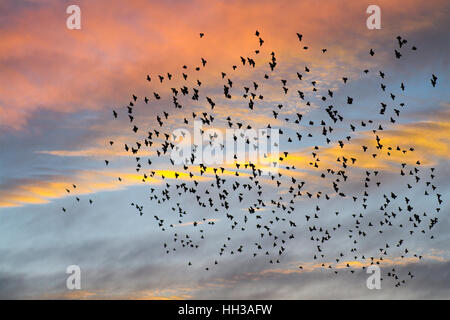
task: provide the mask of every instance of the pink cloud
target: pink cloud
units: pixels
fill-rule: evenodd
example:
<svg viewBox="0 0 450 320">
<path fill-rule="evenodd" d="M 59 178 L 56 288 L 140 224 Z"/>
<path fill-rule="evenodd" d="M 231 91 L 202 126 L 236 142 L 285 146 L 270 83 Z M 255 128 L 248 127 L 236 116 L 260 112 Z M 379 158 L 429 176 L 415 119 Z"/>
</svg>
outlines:
<svg viewBox="0 0 450 320">
<path fill-rule="evenodd" d="M 201 1 L 157 2 L 133 0 L 125 2 L 97 1 L 79 1 L 82 12 L 82 30 L 68 30 L 65 26 L 66 15 L 64 3 L 50 1 L 29 7 L 23 6 L 17 9 L 17 14 L 8 16 L 0 33 L 2 40 L 0 48 L 0 106 L 2 113 L 0 125 L 17 129 L 23 127 L 35 111 L 42 109 L 60 112 L 75 112 L 79 110 L 94 110 L 124 104 L 131 90 L 145 91 L 145 74 L 150 73 L 154 75 L 168 71 L 180 73 L 182 65 L 197 66 L 200 56 L 208 57 L 211 68 L 224 68 L 236 63 L 239 56 L 249 54 L 258 45 L 254 33 L 256 29 L 260 30 L 266 43 L 264 48 L 273 48 L 282 56 L 289 58 L 301 51 L 294 35 L 297 30 L 305 34 L 305 45 L 315 46 L 317 50 L 326 43 L 331 46 L 340 46 L 340 55 L 349 61 L 355 63 L 355 57 L 364 46 L 354 47 L 354 39 L 357 35 L 363 42 L 378 37 L 391 37 L 393 28 L 399 32 L 432 27 L 433 20 L 441 17 L 441 13 L 418 1 L 395 1 L 381 4 L 386 17 L 393 17 L 397 14 L 401 19 L 402 29 L 394 18 L 383 20 L 391 28 L 375 33 L 369 33 L 365 26 L 365 4 L 357 1 L 351 4 L 338 1 L 319 2 L 315 1 L 241 2 L 234 1 L 220 2 Z M 431 7 L 442 6 L 443 1 L 435 1 Z M 199 39 L 198 32 L 206 32 L 205 39 Z M 424 17 L 418 22 L 417 15 Z"/>
</svg>

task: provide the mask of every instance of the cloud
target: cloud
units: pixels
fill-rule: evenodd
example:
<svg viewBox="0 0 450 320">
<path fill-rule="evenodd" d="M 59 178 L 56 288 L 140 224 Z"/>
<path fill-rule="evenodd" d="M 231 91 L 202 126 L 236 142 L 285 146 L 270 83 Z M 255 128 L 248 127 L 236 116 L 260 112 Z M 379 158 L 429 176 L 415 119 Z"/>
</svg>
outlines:
<svg viewBox="0 0 450 320">
<path fill-rule="evenodd" d="M 81 110 L 98 110 L 115 105 L 136 89 L 138 94 L 145 91 L 145 77 L 147 73 L 162 74 L 184 64 L 195 65 L 200 63 L 200 53 L 206 57 L 212 70 L 224 68 L 238 61 L 238 57 L 250 53 L 257 40 L 253 35 L 256 29 L 260 30 L 266 42 L 264 46 L 276 48 L 281 60 L 295 61 L 300 50 L 294 32 L 304 32 L 306 45 L 320 48 L 328 42 L 333 59 L 332 68 L 339 68 L 343 61 L 350 65 L 359 65 L 361 53 L 366 51 L 365 42 L 393 36 L 385 28 L 357 44 L 352 40 L 368 34 L 364 22 L 365 6 L 359 2 L 344 5 L 339 1 L 321 3 L 306 1 L 293 3 L 289 1 L 273 2 L 241 2 L 213 3 L 206 1 L 161 3 L 135 0 L 125 6 L 119 3 L 81 1 L 83 25 L 81 30 L 66 30 L 65 25 L 64 3 L 53 1 L 26 6 L 7 1 L 6 7 L 16 13 L 7 17 L 0 35 L 2 39 L 0 89 L 1 123 L 3 127 L 19 129 L 25 126 L 34 112 L 44 109 L 60 112 L 75 112 Z M 433 29 L 433 23 L 446 18 L 438 8 L 445 8 L 445 1 L 435 1 L 431 7 L 418 1 L 411 1 L 406 5 L 400 1 L 394 1 L 383 5 L 383 24 L 395 29 L 399 33 Z M 305 59 L 314 63 L 320 60 L 319 56 L 309 52 L 304 52 Z M 205 71 L 206 77 L 210 79 L 218 74 Z M 197 34 L 201 31 L 206 32 L 205 38 L 200 40 Z M 180 83 L 181 78 L 175 74 L 174 83 Z M 40 28 L 35 28 L 34 21 L 40 21 Z M 359 27 L 355 28 L 355 21 L 362 21 Z M 213 60 L 220 53 L 220 61 Z M 416 18 L 420 11 L 420 24 Z"/>
<path fill-rule="evenodd" d="M 216 99 L 215 126 L 228 126 L 221 118 L 231 115 L 233 120 L 264 128 L 269 123 L 286 131 L 308 129 L 283 120 L 298 112 L 315 120 L 321 116 L 320 96 L 312 93 L 311 80 L 317 80 L 319 88 L 330 87 L 336 94 L 336 105 L 350 122 L 365 119 L 377 95 L 372 86 L 377 80 L 363 78 L 361 68 L 386 70 L 386 84 L 397 91 L 400 82 L 405 80 L 409 97 L 400 122 L 379 132 L 384 148 L 400 146 L 407 154 L 393 151 L 391 156 L 370 156 L 376 150 L 373 133 L 361 130 L 342 148 L 313 139 L 301 144 L 292 144 L 283 165 L 295 165 L 296 170 L 279 169 L 285 180 L 292 176 L 308 182 L 303 191 L 323 190 L 323 181 L 310 165 L 312 146 L 319 145 L 320 169 L 339 166 L 336 159 L 344 154 L 358 159 L 348 170 L 358 174 L 363 169 L 387 171 L 385 180 L 393 190 L 400 184 L 391 173 L 403 162 L 413 165 L 417 159 L 425 166 L 436 166 L 442 194 L 449 189 L 446 178 L 449 149 L 449 107 L 445 90 L 448 41 L 444 41 L 448 27 L 448 2 L 391 1 L 382 5 L 382 30 L 370 31 L 365 28 L 366 4 L 355 0 L 344 4 L 340 1 L 194 1 L 161 2 L 131 0 L 126 4 L 103 1 L 80 1 L 82 12 L 82 31 L 70 31 L 65 28 L 65 3 L 54 0 L 19 2 L 8 0 L 0 4 L 8 14 L 0 21 L 2 42 L 0 49 L 0 145 L 2 150 L 0 178 L 1 240 L 0 297 L 13 298 L 101 299 L 106 298 L 161 299 L 203 299 L 384 298 L 445 298 L 449 296 L 447 234 L 449 219 L 441 214 L 435 243 L 412 237 L 410 249 L 430 253 L 425 262 L 417 264 L 414 259 L 396 259 L 394 253 L 383 261 L 387 267 L 398 265 L 399 272 L 413 271 L 418 274 L 405 288 L 393 289 L 384 281 L 382 292 L 369 292 L 365 287 L 366 274 L 357 268 L 364 264 L 348 257 L 344 260 L 360 272 L 351 278 L 342 262 L 338 264 L 339 276 L 335 277 L 311 259 L 311 248 L 303 244 L 303 238 L 289 246 L 289 252 L 278 268 L 269 268 L 265 257 L 227 256 L 207 273 L 204 268 L 211 265 L 217 256 L 217 243 L 222 244 L 230 232 L 226 219 L 198 206 L 188 194 L 179 200 L 190 215 L 172 230 L 184 236 L 193 226 L 191 221 L 214 221 L 217 229 L 211 230 L 206 222 L 201 225 L 208 237 L 197 250 L 167 255 L 160 242 L 171 243 L 173 234 L 161 232 L 152 219 L 154 214 L 174 221 L 179 218 L 170 214 L 175 201 L 148 205 L 147 186 L 164 187 L 166 182 L 174 185 L 176 168 L 170 171 L 162 159 L 155 161 L 155 174 L 123 165 L 128 154 L 122 151 L 123 144 L 141 138 L 142 132 L 159 128 L 154 119 L 155 115 L 172 108 L 169 87 L 194 86 L 197 79 L 202 81 L 202 99 L 207 95 Z M 237 97 L 243 93 L 242 86 L 251 86 L 254 78 L 262 79 L 272 50 L 277 54 L 278 68 L 267 82 L 260 82 L 260 91 L 264 96 L 252 111 Z M 204 100 L 197 102 L 186 96 L 182 110 L 171 111 L 164 130 L 179 126 L 183 118 L 204 109 Z M 65 291 L 65 266 L 78 262 L 82 266 L 83 292 Z M 139 97 L 151 96 L 153 91 L 161 93 L 162 100 L 137 104 L 133 111 L 139 134 L 131 133 L 126 106 L 134 93 Z M 211 167 L 201 176 L 199 166 L 189 166 L 195 177 L 182 172 L 177 180 L 207 182 L 198 186 L 207 189 L 215 176 Z M 414 55 L 405 50 L 401 61 L 396 61 L 392 52 L 397 33 L 419 48 Z M 269 178 L 264 180 L 264 201 L 289 196 L 284 182 L 279 189 Z M 249 228 L 234 237 L 229 246 L 251 243 L 258 235 Z M 239 170 L 241 178 L 248 178 L 251 172 L 228 162 L 223 176 L 232 181 Z M 229 192 L 230 213 L 240 222 L 247 210 L 237 205 L 236 194 Z M 303 213 L 315 209 L 309 202 L 299 200 L 290 219 L 303 221 Z M 234 82 L 231 101 L 222 98 L 222 70 Z M 342 200 L 342 224 L 350 227 L 355 206 Z M 241 66 L 239 56 L 255 56 L 257 66 L 253 73 Z M 350 89 L 357 94 L 353 108 L 343 107 L 338 95 L 345 97 Z M 378 251 L 379 242 L 372 239 L 360 243 L 360 252 Z M 296 97 L 295 89 L 304 89 L 313 104 L 309 109 Z M 75 195 L 90 195 L 96 204 L 73 205 Z M 306 65 L 311 66 L 313 76 L 305 75 L 303 83 L 296 79 L 296 72 Z M 145 215 L 136 215 L 128 203 L 143 200 Z M 253 53 L 258 44 L 254 33 L 258 28 L 265 42 L 258 57 Z M 327 250 L 341 252 L 347 242 L 337 237 Z M 281 101 L 285 104 L 278 120 L 271 118 L 270 110 Z M 320 220 L 324 229 L 332 227 L 336 221 L 323 213 Z M 266 208 L 254 208 L 268 224 L 273 214 Z M 253 205 L 255 188 L 243 194 L 245 205 Z M 433 204 L 421 195 L 412 195 L 426 210 Z M 438 86 L 431 89 L 428 77 L 434 71 L 439 77 Z M 286 96 L 279 87 L 281 79 L 288 79 L 290 90 Z M 378 239 L 389 241 L 399 236 L 397 227 L 393 233 L 381 235 Z M 157 74 L 173 73 L 173 79 L 158 83 Z M 208 61 L 206 68 L 194 72 L 201 56 Z M 99 159 L 112 159 L 107 171 L 98 164 Z M 188 81 L 181 79 L 182 65 L 187 65 Z M 298 237 L 306 235 L 308 227 L 302 222 Z M 321 205 L 323 212 L 334 212 L 332 205 Z M 346 87 L 340 82 L 343 74 L 351 79 Z M 119 111 L 119 120 L 112 119 L 111 108 Z M 295 32 L 304 33 L 303 43 L 299 44 Z M 63 206 L 70 209 L 67 215 L 57 214 Z M 358 195 L 362 187 L 355 183 L 351 188 Z M 336 126 L 335 133 L 344 137 L 344 129 Z M 367 55 L 372 46 L 376 53 L 372 59 Z M 377 212 L 369 211 L 366 218 L 376 217 Z M 361 149 L 362 143 L 370 148 L 365 154 Z M 445 201 L 441 212 L 448 212 L 448 205 Z M 141 152 L 140 156 L 152 156 L 153 152 Z M 154 79 L 149 83 L 145 80 L 147 73 Z M 188 260 L 194 262 L 191 270 L 186 266 Z M 198 32 L 205 32 L 205 38 L 199 39 Z M 108 140 L 115 140 L 113 148 L 108 145 Z M 328 47 L 326 55 L 319 50 Z M 304 264 L 304 273 L 297 267 Z"/>
<path fill-rule="evenodd" d="M 164 179 L 174 179 L 190 181 L 194 179 L 198 181 L 205 181 L 211 178 L 194 175 L 191 179 L 190 174 L 171 170 L 154 170 L 154 177 L 147 171 L 147 178 L 144 178 L 144 174 L 128 173 L 135 171 L 131 168 L 122 168 L 122 170 L 116 171 L 96 171 L 80 170 L 72 175 L 60 176 L 55 175 L 51 176 L 41 177 L 34 179 L 15 179 L 8 183 L 0 189 L 0 207 L 13 207 L 22 206 L 28 204 L 46 204 L 53 199 L 62 198 L 70 196 L 78 196 L 107 191 L 123 189 L 134 185 L 153 184 L 161 184 Z M 117 180 L 120 176 L 121 181 Z"/>
<path fill-rule="evenodd" d="M 403 124 L 374 133 L 366 131 L 357 133 L 355 137 L 348 143 L 344 138 L 344 147 L 342 148 L 336 143 L 331 146 L 320 147 L 320 151 L 309 148 L 288 155 L 283 164 L 298 167 L 311 167 L 311 163 L 317 163 L 322 170 L 326 168 L 342 168 L 343 156 L 348 159 L 348 170 L 355 168 L 378 170 L 397 171 L 400 164 L 405 163 L 409 165 L 415 165 L 418 160 L 425 166 L 432 166 L 449 159 L 450 133 L 450 119 L 442 119 L 442 121 L 426 121 Z M 380 136 L 380 142 L 383 146 L 382 150 L 377 149 L 376 135 Z M 318 156 L 320 163 L 310 153 L 315 152 Z M 368 147 L 367 151 L 363 151 L 363 146 Z M 353 164 L 351 158 L 357 159 Z M 378 155 L 373 158 L 373 154 Z"/>
</svg>

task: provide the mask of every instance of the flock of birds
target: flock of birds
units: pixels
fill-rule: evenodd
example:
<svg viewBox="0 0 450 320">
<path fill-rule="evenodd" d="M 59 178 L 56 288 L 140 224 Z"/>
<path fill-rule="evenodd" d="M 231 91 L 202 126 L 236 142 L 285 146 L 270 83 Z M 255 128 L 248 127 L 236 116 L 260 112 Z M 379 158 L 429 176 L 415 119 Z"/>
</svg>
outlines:
<svg viewBox="0 0 450 320">
<path fill-rule="evenodd" d="M 423 234 L 432 239 L 432 231 L 438 219 L 442 197 L 433 181 L 436 175 L 434 168 L 422 167 L 419 159 L 414 159 L 414 146 L 389 145 L 383 141 L 383 126 L 394 126 L 406 104 L 384 84 L 386 72 L 378 71 L 382 100 L 378 118 L 355 121 L 344 119 L 343 110 L 356 104 L 355 97 L 345 97 L 346 106 L 338 107 L 334 90 L 321 87 L 320 77 L 315 79 L 310 65 L 296 71 L 296 83 L 286 79 L 277 80 L 280 92 L 286 96 L 293 92 L 298 105 L 293 113 L 281 102 L 268 111 L 264 108 L 258 109 L 258 104 L 264 101 L 262 87 L 276 76 L 278 62 L 275 52 L 270 52 L 268 66 L 262 64 L 263 78 L 254 80 L 240 88 L 231 76 L 239 70 L 249 73 L 256 69 L 258 55 L 262 55 L 264 41 L 256 30 L 258 47 L 250 57 L 240 57 L 240 61 L 221 73 L 219 78 L 223 82 L 223 97 L 202 95 L 202 82 L 195 77 L 196 72 L 207 66 L 207 60 L 201 58 L 198 66 L 190 74 L 186 65 L 182 67 L 180 80 L 187 83 L 180 87 L 169 87 L 174 74 L 146 75 L 147 84 L 168 85 L 175 116 L 182 114 L 184 126 L 191 125 L 195 121 L 201 121 L 202 125 L 211 127 L 222 121 L 229 129 L 252 129 L 251 119 L 244 121 L 215 112 L 228 101 L 244 101 L 242 106 L 257 114 L 267 113 L 276 123 L 267 123 L 267 129 L 279 128 L 280 146 L 304 142 L 311 148 L 309 167 L 303 168 L 287 165 L 292 151 L 280 152 L 277 162 L 281 170 L 264 175 L 256 162 L 234 163 L 209 167 L 203 163 L 195 164 L 196 144 L 183 165 L 176 165 L 169 156 L 176 147 L 175 140 L 179 138 L 171 132 L 171 115 L 167 106 L 156 118 L 152 128 L 138 128 L 135 110 L 140 101 L 145 105 L 162 103 L 165 96 L 155 91 L 149 96 L 139 97 L 133 94 L 129 103 L 121 111 L 112 110 L 113 119 L 125 117 L 133 133 L 139 137 L 122 147 L 136 162 L 136 170 L 145 184 L 151 177 L 163 180 L 162 186 L 150 185 L 149 200 L 156 204 L 169 204 L 170 211 L 158 214 L 155 205 L 150 208 L 157 226 L 164 232 L 171 232 L 171 243 L 163 243 L 164 252 L 168 254 L 179 249 L 198 249 L 206 238 L 206 229 L 228 222 L 230 231 L 206 270 L 219 263 L 222 256 L 249 252 L 253 257 L 264 256 L 270 264 L 278 264 L 290 242 L 300 235 L 307 235 L 311 242 L 311 259 L 319 266 L 336 274 L 342 271 L 356 272 L 349 261 L 357 260 L 367 264 L 381 264 L 397 251 L 399 260 L 414 257 L 421 260 L 421 255 L 405 247 L 408 240 Z M 398 190 L 388 190 L 388 185 L 382 187 L 382 169 L 363 169 L 362 176 L 354 177 L 361 186 L 352 194 L 346 188 L 358 163 L 358 157 L 346 154 L 347 145 L 359 143 L 351 139 L 359 130 L 372 134 L 374 145 L 358 145 L 359 150 L 370 155 L 374 162 L 382 156 L 404 157 L 405 161 L 398 165 L 398 177 L 388 173 L 389 178 L 402 183 L 407 191 L 421 192 L 426 197 L 434 198 L 437 207 L 427 212 L 419 212 L 413 201 Z M 321 164 L 321 149 L 334 146 L 341 152 L 332 164 Z M 381 239 L 378 254 L 366 255 L 358 246 L 366 240 L 373 243 L 378 235 Z M 410 271 L 403 279 L 394 266 L 388 275 L 396 286 L 401 286 L 414 276 Z M 152 166 L 156 158 L 164 159 L 167 171 L 171 164 L 176 174 L 169 178 Z M 330 210 L 329 202 L 351 201 L 353 213 Z M 347 239 L 348 249 L 326 251 L 326 246 L 334 238 Z M 295 175 L 300 171 L 308 170 L 322 181 L 320 191 L 314 183 Z M 370 194 L 378 191 L 383 194 L 378 213 L 369 206 Z M 394 57 L 399 60 L 407 49 L 407 40 L 398 36 L 398 47 L 394 51 Z M 185 100 L 205 105 L 200 112 L 183 112 Z M 194 222 L 187 206 L 196 206 L 195 213 L 205 212 L 205 216 Z M 253 241 L 236 244 L 232 240 L 239 237 L 237 233 L 250 237 L 255 234 Z M 308 110 L 315 104 L 315 112 L 322 115 L 320 121 L 308 119 Z M 395 242 L 388 242 L 383 235 L 393 230 L 398 237 Z M 130 204 L 142 216 L 146 212 L 143 205 L 134 202 Z M 335 133 L 338 127 L 348 126 L 345 139 Z M 301 50 L 310 50 L 309 45 L 303 45 L 303 35 L 296 33 Z M 247 148 L 257 148 L 256 142 L 246 139 Z M 140 154 L 144 151 L 154 150 L 154 155 L 146 157 Z M 345 76 L 340 81 L 344 87 L 352 80 Z M 437 85 L 438 78 L 433 74 L 430 80 L 433 87 Z M 292 136 L 280 123 L 295 129 Z M 305 199 L 315 208 L 307 212 Z M 210 143 L 215 137 L 204 134 L 204 139 Z M 406 90 L 403 82 L 398 85 L 401 92 Z M 68 193 L 77 189 L 74 185 L 66 189 Z M 368 56 L 375 56 L 375 50 L 369 49 Z M 312 144 L 322 139 L 325 146 Z M 199 180 L 203 176 L 210 176 L 210 181 Z M 314 97 L 325 106 L 312 102 Z M 327 49 L 323 48 L 320 54 L 327 54 Z M 185 261 L 188 266 L 193 265 L 192 261 Z M 187 224 L 189 228 L 176 228 Z M 364 69 L 363 74 L 368 74 L 370 70 Z M 108 147 L 115 145 L 112 139 Z M 111 160 L 105 160 L 106 167 Z"/>
</svg>

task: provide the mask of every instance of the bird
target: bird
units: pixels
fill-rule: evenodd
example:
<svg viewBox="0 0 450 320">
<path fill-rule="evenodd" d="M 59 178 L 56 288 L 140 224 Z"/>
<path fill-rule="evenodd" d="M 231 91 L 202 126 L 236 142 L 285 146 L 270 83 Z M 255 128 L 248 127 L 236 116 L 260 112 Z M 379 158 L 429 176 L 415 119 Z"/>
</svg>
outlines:
<svg viewBox="0 0 450 320">
<path fill-rule="evenodd" d="M 437 82 L 437 78 L 438 80 L 437 75 L 436 77 L 433 73 L 432 75 L 431 82 L 433 87 L 435 87 Z"/>
</svg>

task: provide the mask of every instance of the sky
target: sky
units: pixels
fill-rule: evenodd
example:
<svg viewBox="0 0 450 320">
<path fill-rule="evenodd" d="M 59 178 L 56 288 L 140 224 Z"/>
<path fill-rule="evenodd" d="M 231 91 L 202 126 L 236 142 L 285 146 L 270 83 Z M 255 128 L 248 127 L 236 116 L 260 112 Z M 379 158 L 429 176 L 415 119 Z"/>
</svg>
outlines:
<svg viewBox="0 0 450 320">
<path fill-rule="evenodd" d="M 449 175 L 450 142 L 449 45 L 449 1 L 191 1 L 122 1 L 2 0 L 0 8 L 0 298 L 25 299 L 357 299 L 446 299 L 450 297 Z M 327 259 L 334 260 L 334 254 L 351 249 L 346 230 L 354 228 L 352 214 L 362 211 L 351 200 L 332 195 L 331 201 L 301 199 L 294 204 L 295 240 L 288 242 L 279 264 L 270 264 L 263 255 L 252 258 L 253 244 L 261 232 L 249 226 L 246 232 L 231 231 L 223 210 L 218 214 L 198 207 L 189 194 L 158 204 L 149 200 L 149 186 L 160 192 L 166 183 L 176 184 L 168 159 L 155 156 L 155 148 L 139 152 L 141 157 L 152 159 L 157 175 L 142 183 L 142 173 L 135 170 L 136 158 L 123 150 L 123 145 L 136 139 L 125 112 L 132 95 L 153 97 L 153 92 L 160 92 L 161 100 L 137 104 L 134 112 L 140 135 L 159 127 L 155 117 L 166 111 L 171 114 L 165 124 L 169 129 L 184 128 L 183 120 L 193 112 L 211 111 L 204 96 L 213 97 L 216 103 L 214 128 L 226 129 L 226 117 L 263 129 L 269 123 L 294 136 L 299 127 L 282 119 L 301 113 L 311 126 L 304 122 L 300 130 L 313 130 L 315 137 L 290 144 L 283 140 L 279 149 L 290 153 L 283 164 L 296 167 L 295 172 L 279 171 L 307 182 L 310 193 L 329 188 L 310 164 L 312 147 L 320 145 L 321 166 L 336 166 L 336 158 L 344 154 L 359 159 L 347 171 L 354 178 L 345 189 L 349 195 L 360 192 L 366 170 L 379 170 L 382 189 L 371 189 L 367 217 L 379 215 L 384 193 L 398 193 L 398 207 L 405 196 L 414 201 L 416 210 L 440 219 L 431 234 L 408 236 L 407 231 L 395 227 L 382 235 L 372 232 L 358 243 L 360 253 L 377 257 L 379 248 L 404 236 L 410 253 L 401 259 L 401 251 L 393 247 L 380 265 L 383 279 L 380 291 L 366 288 L 366 262 L 348 255 L 332 267 L 341 272 L 335 274 L 313 259 L 315 245 L 310 242 L 305 217 L 320 203 L 322 228 L 332 228 L 339 222 L 344 230 L 326 244 Z M 375 158 L 361 150 L 360 144 L 376 149 L 371 129 L 360 127 L 351 133 L 348 125 L 370 120 L 383 121 L 382 142 L 409 151 Z M 183 109 L 174 109 L 166 79 L 160 84 L 157 75 L 174 74 L 169 86 L 183 87 L 182 71 L 188 73 L 190 87 L 200 78 L 202 101 L 182 100 Z M 422 179 L 435 167 L 434 182 L 443 201 L 438 212 L 435 192 L 426 187 L 405 190 L 405 178 L 398 175 L 403 162 L 411 169 L 420 158 Z M 167 255 L 162 243 L 171 243 L 174 234 L 196 234 L 192 223 L 205 217 L 216 224 L 203 223 L 206 239 L 198 249 L 181 248 Z M 319 123 L 329 102 L 334 104 L 346 120 L 335 125 L 334 136 L 343 141 L 349 133 L 353 140 L 342 149 L 335 143 L 325 143 Z M 257 100 L 253 112 L 240 97 L 242 89 L 269 72 L 270 52 L 276 52 L 277 68 L 263 86 L 264 100 Z M 177 201 L 191 214 L 169 232 L 160 229 L 154 215 L 169 221 Z M 378 114 L 381 101 L 388 103 L 389 116 L 393 116 L 394 103 L 388 95 L 392 91 L 405 105 L 394 125 Z M 250 190 L 241 204 L 233 193 L 229 197 L 230 213 L 240 218 L 257 198 Z M 66 267 L 77 264 L 81 270 L 81 290 L 66 289 Z M 373 3 L 381 7 L 381 30 L 368 30 L 366 8 Z M 68 30 L 66 7 L 76 3 L 81 9 L 81 30 Z M 288 194 L 288 187 L 277 188 L 266 178 L 264 201 Z M 392 268 L 405 275 L 411 271 L 415 277 L 397 288 L 387 275 Z M 244 254 L 218 256 L 218 250 L 231 234 L 230 249 L 245 244 Z M 197 179 L 201 191 L 207 190 L 215 178 L 211 170 Z M 394 58 L 398 34 L 408 40 L 400 59 Z M 223 86 L 227 78 L 233 79 L 233 99 L 223 99 Z M 298 101 L 297 89 L 305 90 L 311 98 L 310 108 Z M 256 68 L 241 68 L 240 57 L 256 57 Z M 271 109 L 281 102 L 286 106 L 275 121 Z M 324 88 L 331 89 L 336 96 L 323 104 Z M 281 79 L 288 80 L 289 95 L 281 91 Z M 311 94 L 313 79 L 321 89 L 315 96 Z M 144 205 L 142 217 L 130 203 Z M 260 48 L 254 31 L 258 30 L 264 43 Z M 270 210 L 262 208 L 261 215 L 270 220 Z M 430 83 L 432 73 L 438 77 L 435 88 Z M 208 64 L 195 72 L 203 57 Z M 296 72 L 304 73 L 305 80 L 299 83 Z M 354 97 L 353 105 L 346 105 L 346 96 Z M 353 274 L 344 268 L 347 262 L 352 264 Z M 231 165 L 226 179 L 234 179 Z M 118 110 L 119 118 L 114 120 L 112 110 Z M 388 87 L 384 93 L 380 88 L 380 81 Z M 303 35 L 302 43 L 298 42 L 297 31 Z M 304 66 L 311 68 L 311 74 L 305 74 Z M 350 79 L 345 86 L 340 78 Z M 339 220 L 333 215 L 340 209 Z M 424 196 L 425 189 L 433 195 Z M 379 71 L 386 73 L 380 80 Z"/>
</svg>

